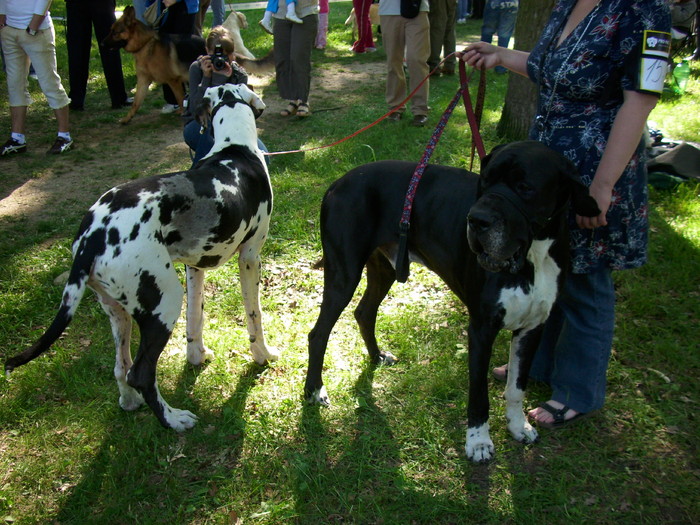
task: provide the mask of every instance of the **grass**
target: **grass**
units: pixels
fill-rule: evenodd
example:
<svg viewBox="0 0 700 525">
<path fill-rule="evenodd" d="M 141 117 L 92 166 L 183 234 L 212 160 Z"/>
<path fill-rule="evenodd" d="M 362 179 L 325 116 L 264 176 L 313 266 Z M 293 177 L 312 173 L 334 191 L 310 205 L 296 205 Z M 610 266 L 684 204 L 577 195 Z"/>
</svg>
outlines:
<svg viewBox="0 0 700 525">
<path fill-rule="evenodd" d="M 324 377 L 334 405 L 329 409 L 305 406 L 300 398 L 306 368 L 306 337 L 317 316 L 323 274 L 311 267 L 321 254 L 317 230 L 319 202 L 329 183 L 353 166 L 383 158 L 419 159 L 431 130 L 381 124 L 354 138 L 330 148 L 273 157 L 271 171 L 275 200 L 272 228 L 264 251 L 262 301 L 268 341 L 283 350 L 280 361 L 266 368 L 251 363 L 235 263 L 208 274 L 205 341 L 217 353 L 214 362 L 199 370 L 185 364 L 184 318 L 161 358 L 158 375 L 163 396 L 174 406 L 194 411 L 201 418 L 196 428 L 179 435 L 162 428 L 147 408 L 130 414 L 119 409 L 113 376 L 113 344 L 107 320 L 91 294 L 87 294 L 69 331 L 44 355 L 0 382 L 0 518 L 9 523 L 192 523 L 321 524 L 332 523 L 693 523 L 699 515 L 700 467 L 698 452 L 700 273 L 700 212 L 698 184 L 685 183 L 670 191 L 652 191 L 650 263 L 637 271 L 617 273 L 618 315 L 606 408 L 596 417 L 559 433 L 543 432 L 539 443 L 525 447 L 513 441 L 505 428 L 501 385 L 492 385 L 492 435 L 498 454 L 491 464 L 474 466 L 465 459 L 467 317 L 463 306 L 432 273 L 414 266 L 409 284 L 395 285 L 381 310 L 377 330 L 380 343 L 401 358 L 392 368 L 371 368 L 349 307 L 336 327 L 329 346 Z M 177 119 L 157 114 L 162 99 L 154 93 L 129 127 L 116 125 L 120 113 L 105 108 L 109 100 L 95 49 L 86 113 L 72 117 L 76 150 L 62 158 L 44 158 L 56 127 L 35 83 L 28 123 L 29 137 L 37 147 L 18 160 L 3 161 L 0 189 L 0 360 L 14 354 L 33 342 L 53 318 L 63 290 L 53 280 L 70 267 L 70 244 L 84 211 L 106 188 L 129 179 L 187 167 L 189 161 Z M 257 88 L 271 108 L 260 120 L 261 136 L 272 152 L 330 144 L 383 115 L 383 51 L 362 57 L 349 53 L 350 31 L 342 25 L 351 3 L 332 3 L 328 50 L 314 53 L 314 75 L 328 79 L 312 91 L 313 118 L 302 120 L 278 118 L 273 108 L 280 105 L 274 83 Z M 682 97 L 665 96 L 651 117 L 671 138 L 700 141 L 697 111 L 700 92 L 696 62 L 688 92 Z M 433 162 L 469 166 L 469 130 L 458 108 L 434 153 Z M 505 92 L 505 77 L 489 75 L 483 133 L 488 149 L 499 141 L 494 132 Z M 431 83 L 432 123 L 454 93 L 456 82 L 442 78 Z M 272 42 L 255 24 L 262 10 L 246 11 L 251 27 L 244 35 L 248 47 L 261 56 Z M 5 81 L 0 82 L 0 129 L 9 129 Z M 57 24 L 59 66 L 66 81 L 65 32 Z M 473 21 L 457 28 L 460 41 L 474 40 L 480 27 Z M 525 400 L 529 407 L 547 399 L 548 390 L 535 384 Z M 497 339 L 494 362 L 507 358 L 507 332 Z M 127 85 L 136 85 L 132 61 L 123 54 Z M 61 15 L 64 2 L 55 1 L 52 12 Z"/>
</svg>

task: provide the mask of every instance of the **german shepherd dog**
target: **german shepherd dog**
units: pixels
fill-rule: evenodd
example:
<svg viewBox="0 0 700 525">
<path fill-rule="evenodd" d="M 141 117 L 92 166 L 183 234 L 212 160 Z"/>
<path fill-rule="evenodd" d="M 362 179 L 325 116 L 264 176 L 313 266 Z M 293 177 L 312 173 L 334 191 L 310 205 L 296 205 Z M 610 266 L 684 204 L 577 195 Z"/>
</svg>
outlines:
<svg viewBox="0 0 700 525">
<path fill-rule="evenodd" d="M 133 6 L 126 6 L 122 16 L 115 21 L 108 36 L 104 40 L 103 45 L 112 48 L 121 48 L 134 55 L 136 67 L 137 85 L 133 103 L 127 115 L 120 120 L 120 124 L 127 124 L 134 116 L 142 104 L 152 82 L 169 85 L 175 95 L 178 105 L 182 109 L 185 92 L 185 86 L 188 81 L 189 67 L 198 57 L 207 54 L 204 38 L 193 35 L 185 38 L 162 34 L 139 21 L 136 17 Z M 237 57 L 237 63 L 251 74 L 263 74 L 271 71 L 274 66 L 273 52 L 270 52 L 265 58 L 251 60 Z"/>
</svg>

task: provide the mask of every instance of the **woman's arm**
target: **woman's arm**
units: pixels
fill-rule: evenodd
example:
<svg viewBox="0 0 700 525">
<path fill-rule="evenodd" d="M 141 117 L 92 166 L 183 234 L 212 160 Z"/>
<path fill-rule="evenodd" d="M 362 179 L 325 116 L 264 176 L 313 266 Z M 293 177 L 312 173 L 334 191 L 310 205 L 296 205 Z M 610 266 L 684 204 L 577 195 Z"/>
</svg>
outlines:
<svg viewBox="0 0 700 525">
<path fill-rule="evenodd" d="M 582 228 L 595 228 L 607 224 L 606 215 L 611 203 L 614 186 L 624 171 L 639 143 L 648 117 L 658 100 L 658 96 L 625 90 L 623 103 L 615 118 L 607 143 L 606 147 L 588 192 L 597 201 L 601 214 L 596 217 L 576 217 L 578 226 Z"/>
<path fill-rule="evenodd" d="M 497 46 L 484 42 L 475 42 L 467 46 L 462 52 L 457 54 L 460 59 L 477 69 L 490 69 L 499 65 L 523 76 L 527 76 L 527 61 L 529 56 L 528 52 L 520 51 Z"/>
</svg>

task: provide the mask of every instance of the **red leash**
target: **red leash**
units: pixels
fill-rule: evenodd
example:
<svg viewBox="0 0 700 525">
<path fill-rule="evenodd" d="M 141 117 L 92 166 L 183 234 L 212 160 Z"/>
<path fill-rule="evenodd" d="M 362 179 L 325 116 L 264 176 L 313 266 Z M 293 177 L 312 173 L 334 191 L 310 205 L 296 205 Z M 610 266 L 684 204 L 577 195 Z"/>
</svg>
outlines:
<svg viewBox="0 0 700 525">
<path fill-rule="evenodd" d="M 404 206 L 399 226 L 399 242 L 395 269 L 397 282 L 406 282 L 409 272 L 409 263 L 407 242 L 413 203 L 419 183 L 443 131 L 459 99 L 463 99 L 472 134 L 472 155 L 471 162 L 473 166 L 474 154 L 474 148 L 478 153 L 481 160 L 485 155 L 485 150 L 479 130 L 485 91 L 485 75 L 483 70 L 481 71 L 476 110 L 472 106 L 464 62 L 459 60 L 460 86 L 438 123 L 414 172 L 409 183 L 405 199 Z"/>
</svg>

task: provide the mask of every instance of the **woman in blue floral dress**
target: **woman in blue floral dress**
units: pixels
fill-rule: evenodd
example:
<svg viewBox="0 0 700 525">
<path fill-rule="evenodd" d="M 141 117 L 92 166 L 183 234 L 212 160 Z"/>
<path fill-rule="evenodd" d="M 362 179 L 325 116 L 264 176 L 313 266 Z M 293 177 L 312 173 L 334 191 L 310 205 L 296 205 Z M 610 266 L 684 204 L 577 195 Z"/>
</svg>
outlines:
<svg viewBox="0 0 700 525">
<path fill-rule="evenodd" d="M 615 298 L 611 271 L 638 267 L 645 263 L 647 254 L 648 214 L 646 175 L 642 134 L 646 120 L 662 92 L 670 42 L 670 10 L 666 0 L 558 0 L 534 50 L 530 53 L 479 43 L 469 44 L 461 55 L 463 61 L 480 69 L 503 66 L 534 81 L 539 89 L 538 112 L 529 136 L 561 152 L 575 163 L 601 211 L 599 217 L 570 216 L 572 271 L 546 325 L 541 343 L 529 376 L 548 382 L 552 388 L 552 399 L 528 413 L 541 427 L 560 428 L 601 408 L 605 400 L 606 374 L 612 345 Z M 494 369 L 496 377 L 504 378 L 508 372 L 506 366 Z"/>
</svg>

